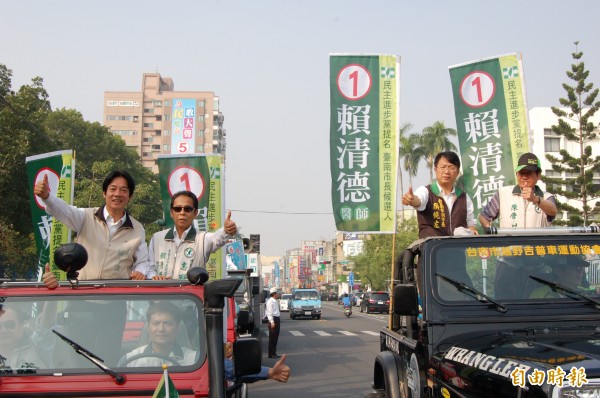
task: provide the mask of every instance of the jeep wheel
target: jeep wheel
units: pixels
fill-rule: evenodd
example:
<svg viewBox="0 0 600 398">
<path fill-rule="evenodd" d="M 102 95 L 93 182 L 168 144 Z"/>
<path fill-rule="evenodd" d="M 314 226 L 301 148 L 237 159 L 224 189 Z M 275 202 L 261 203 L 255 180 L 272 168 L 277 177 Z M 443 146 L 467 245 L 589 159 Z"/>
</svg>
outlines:
<svg viewBox="0 0 600 398">
<path fill-rule="evenodd" d="M 316 318 L 318 320 L 320 320 L 321 319 L 321 315 L 317 315 Z"/>
</svg>

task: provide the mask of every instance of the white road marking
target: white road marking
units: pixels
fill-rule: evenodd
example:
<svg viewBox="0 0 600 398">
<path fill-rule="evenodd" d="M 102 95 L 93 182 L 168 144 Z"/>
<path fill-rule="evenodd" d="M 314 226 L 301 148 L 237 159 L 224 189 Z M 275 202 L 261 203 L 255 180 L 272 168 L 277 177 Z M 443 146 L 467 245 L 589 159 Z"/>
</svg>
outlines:
<svg viewBox="0 0 600 398">
<path fill-rule="evenodd" d="M 331 334 L 323 331 L 313 331 L 317 334 L 321 336 L 331 336 Z"/>
<path fill-rule="evenodd" d="M 339 331 L 339 333 L 350 336 L 356 336 L 356 334 L 348 331 Z"/>
</svg>

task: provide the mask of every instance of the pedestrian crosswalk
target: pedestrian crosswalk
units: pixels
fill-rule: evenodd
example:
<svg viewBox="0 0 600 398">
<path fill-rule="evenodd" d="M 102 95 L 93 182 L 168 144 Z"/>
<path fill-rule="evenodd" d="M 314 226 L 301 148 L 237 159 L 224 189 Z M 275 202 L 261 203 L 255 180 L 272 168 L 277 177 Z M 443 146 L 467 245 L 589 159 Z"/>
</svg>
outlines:
<svg viewBox="0 0 600 398">
<path fill-rule="evenodd" d="M 325 337 L 329 337 L 335 335 L 340 334 L 348 336 L 357 336 L 367 334 L 365 335 L 375 336 L 379 337 L 380 333 L 375 331 L 350 331 L 340 330 L 332 331 L 314 330 L 310 332 L 303 332 L 295 330 L 283 330 L 283 328 L 280 332 L 280 336 L 286 334 L 290 334 L 296 337 L 300 337 L 314 334 Z M 264 332 L 267 336 L 269 333 L 269 331 L 265 329 Z"/>
</svg>

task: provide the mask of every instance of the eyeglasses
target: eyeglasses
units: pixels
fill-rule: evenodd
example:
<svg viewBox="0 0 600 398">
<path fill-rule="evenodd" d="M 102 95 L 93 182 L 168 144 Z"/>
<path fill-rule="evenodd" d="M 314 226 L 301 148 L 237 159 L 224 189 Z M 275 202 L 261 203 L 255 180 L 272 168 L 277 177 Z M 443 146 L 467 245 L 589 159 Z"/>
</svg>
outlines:
<svg viewBox="0 0 600 398">
<path fill-rule="evenodd" d="M 445 171 L 447 170 L 451 172 L 457 171 L 458 169 L 456 166 L 452 165 L 446 165 L 442 166 L 438 166 L 435 168 L 441 171 Z"/>
<path fill-rule="evenodd" d="M 3 329 L 9 330 L 13 330 L 15 329 L 17 324 L 16 321 L 12 320 L 8 320 L 10 321 L 0 322 L 0 329 L 5 328 Z"/>
<path fill-rule="evenodd" d="M 186 213 L 190 213 L 195 210 L 194 207 L 188 206 L 175 206 L 170 209 L 172 210 L 176 213 L 180 213 L 182 210 L 186 212 Z"/>
</svg>

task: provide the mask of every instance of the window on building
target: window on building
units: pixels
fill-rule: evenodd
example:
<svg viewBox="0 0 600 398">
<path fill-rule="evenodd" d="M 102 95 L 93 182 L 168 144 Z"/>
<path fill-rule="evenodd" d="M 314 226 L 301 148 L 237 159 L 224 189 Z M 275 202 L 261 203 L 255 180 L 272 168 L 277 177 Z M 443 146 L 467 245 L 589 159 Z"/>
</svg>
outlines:
<svg viewBox="0 0 600 398">
<path fill-rule="evenodd" d="M 561 173 L 557 171 L 551 170 L 553 169 L 549 169 L 544 171 L 544 176 L 551 178 L 555 178 L 560 179 L 561 177 Z M 547 183 L 546 186 L 546 190 L 551 192 L 556 190 L 562 184 L 555 184 Z"/>
<path fill-rule="evenodd" d="M 544 136 L 545 152 L 559 152 L 560 150 L 560 136 L 551 129 L 544 129 Z"/>
<path fill-rule="evenodd" d="M 168 144 L 164 144 L 163 146 L 163 150 L 164 152 L 168 152 L 169 150 L 169 146 Z"/>
<path fill-rule="evenodd" d="M 144 139 L 143 137 L 143 142 L 147 142 L 145 143 L 150 142 L 152 141 L 150 138 L 146 137 Z"/>
<path fill-rule="evenodd" d="M 118 101 L 107 101 L 107 106 L 111 107 L 118 106 L 119 106 Z"/>
<path fill-rule="evenodd" d="M 170 105 L 170 101 L 169 100 L 165 100 L 164 102 L 163 100 L 163 106 L 165 106 L 165 107 Z"/>
<path fill-rule="evenodd" d="M 166 121 L 170 121 L 171 119 L 171 115 L 169 114 L 165 114 L 164 116 L 164 120 Z"/>
<path fill-rule="evenodd" d="M 142 155 L 142 157 L 149 157 L 150 155 L 150 153 L 148 152 L 143 152 Z"/>
<path fill-rule="evenodd" d="M 133 116 L 133 122 L 138 122 L 139 121 L 139 117 L 137 116 Z"/>
<path fill-rule="evenodd" d="M 204 122 L 205 118 L 204 115 L 198 115 L 198 121 L 200 122 Z"/>
<path fill-rule="evenodd" d="M 158 100 L 153 100 L 152 103 L 155 107 L 161 107 L 162 105 L 162 101 Z"/>
<path fill-rule="evenodd" d="M 158 121 L 162 121 L 162 116 L 160 115 L 156 115 L 156 119 L 154 120 Z"/>
<path fill-rule="evenodd" d="M 136 116 L 124 115 L 107 115 L 107 120 L 112 121 L 135 121 Z"/>
<path fill-rule="evenodd" d="M 155 135 L 157 136 L 161 136 L 162 132 L 161 130 L 155 130 Z"/>
<path fill-rule="evenodd" d="M 160 145 L 152 145 L 152 150 L 155 151 L 160 151 Z"/>
<path fill-rule="evenodd" d="M 163 130 L 163 134 L 164 136 L 168 136 L 170 135 L 170 131 L 168 130 Z"/>
<path fill-rule="evenodd" d="M 154 113 L 154 109 L 152 108 L 144 108 L 144 113 Z"/>
<path fill-rule="evenodd" d="M 143 127 L 148 128 L 152 128 L 154 127 L 154 123 L 145 123 L 144 122 Z"/>
<path fill-rule="evenodd" d="M 205 133 L 205 131 L 203 130 L 198 130 L 197 134 L 199 137 L 203 137 Z"/>
</svg>

